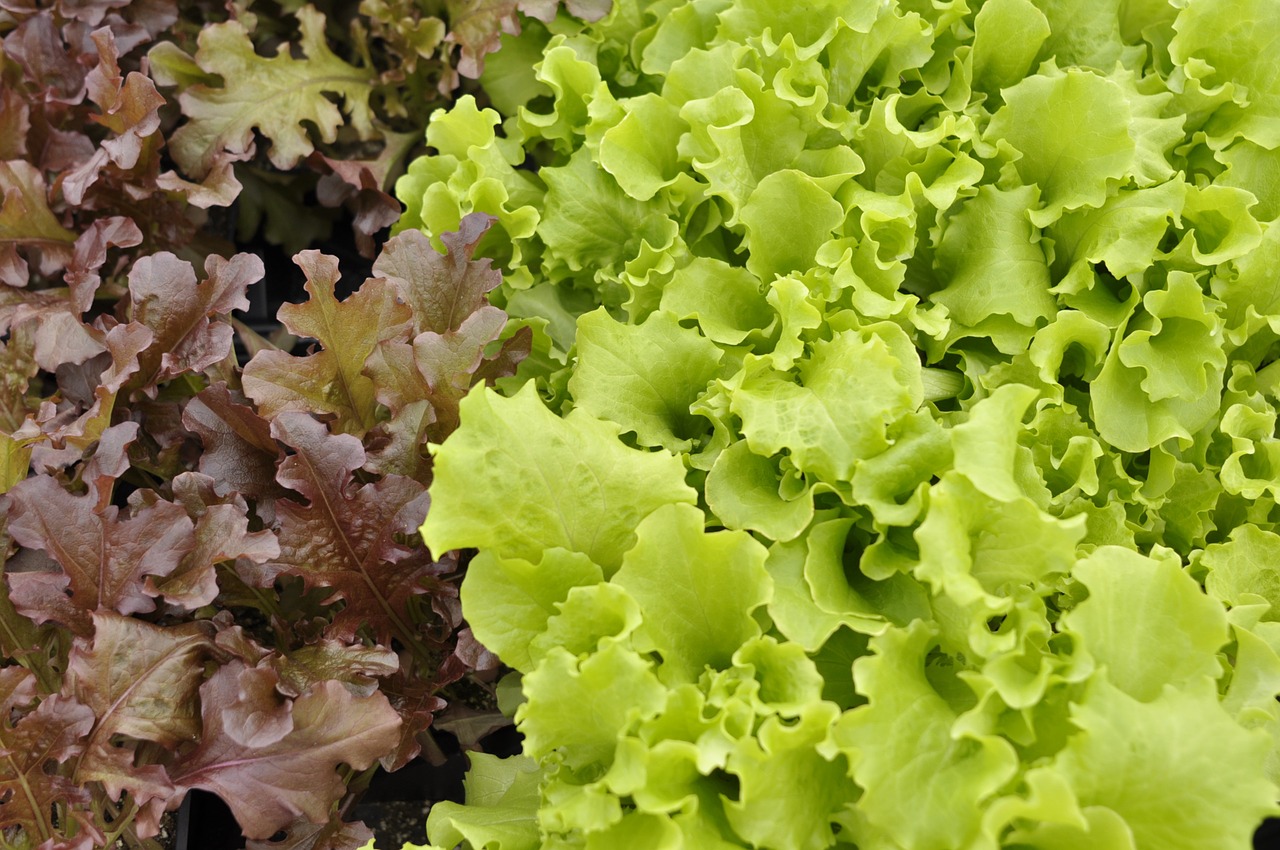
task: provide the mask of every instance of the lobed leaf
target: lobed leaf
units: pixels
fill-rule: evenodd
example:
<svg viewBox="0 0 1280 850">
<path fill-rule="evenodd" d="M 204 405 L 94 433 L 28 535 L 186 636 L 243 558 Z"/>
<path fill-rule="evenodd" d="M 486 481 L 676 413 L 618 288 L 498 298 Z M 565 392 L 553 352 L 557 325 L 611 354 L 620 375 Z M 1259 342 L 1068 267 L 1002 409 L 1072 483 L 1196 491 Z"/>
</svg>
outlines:
<svg viewBox="0 0 1280 850">
<path fill-rule="evenodd" d="M 288 170 L 314 149 L 302 122 L 314 126 L 321 140 L 332 143 L 344 121 L 343 112 L 324 96 L 330 94 L 342 99 L 348 118 L 362 135 L 369 136 L 372 118 L 369 102 L 374 76 L 372 69 L 354 67 L 334 54 L 324 38 L 325 17 L 311 6 L 303 6 L 297 13 L 301 33 L 299 44 L 304 57 L 295 59 L 287 50 L 270 57 L 258 56 L 243 24 L 235 20 L 202 28 L 194 61 L 203 74 L 218 77 L 222 83 L 199 82 L 178 95 L 188 122 L 171 135 L 170 144 L 175 160 L 187 175 L 201 180 L 224 159 L 244 160 L 253 154 L 253 136 L 255 129 L 272 142 L 268 154 L 275 167 Z"/>
<path fill-rule="evenodd" d="M 305 505 L 287 498 L 276 501 L 280 556 L 269 564 L 269 570 L 302 576 L 308 587 L 323 587 L 331 590 L 330 600 L 342 599 L 346 603 L 327 630 L 330 636 L 350 642 L 359 628 L 369 626 L 379 643 L 389 645 L 392 635 L 410 646 L 416 642 L 416 628 L 407 610 L 411 596 L 427 591 L 421 580 L 432 574 L 433 565 L 396 538 L 411 533 L 419 525 L 426 506 L 425 487 L 410 479 L 390 475 L 375 484 L 357 485 L 351 474 L 366 462 L 358 440 L 348 435 L 331 435 L 324 426 L 305 414 L 283 413 L 275 419 L 271 433 L 296 453 L 282 461 L 277 477 L 280 484 L 306 498 Z"/>
<path fill-rule="evenodd" d="M 305 411 L 334 415 L 340 433 L 363 435 L 375 423 L 375 389 L 373 381 L 364 375 L 365 361 L 380 343 L 403 338 L 409 329 L 412 313 L 399 296 L 398 288 L 384 279 L 371 279 L 345 301 L 338 301 L 335 288 L 340 277 L 336 259 L 316 251 L 305 251 L 294 258 L 307 276 L 308 300 L 302 304 L 282 306 L 279 320 L 295 335 L 315 338 L 323 349 L 300 358 L 283 351 L 261 351 L 244 367 L 244 393 L 256 403 L 259 413 L 269 420 L 286 411 Z"/>
</svg>

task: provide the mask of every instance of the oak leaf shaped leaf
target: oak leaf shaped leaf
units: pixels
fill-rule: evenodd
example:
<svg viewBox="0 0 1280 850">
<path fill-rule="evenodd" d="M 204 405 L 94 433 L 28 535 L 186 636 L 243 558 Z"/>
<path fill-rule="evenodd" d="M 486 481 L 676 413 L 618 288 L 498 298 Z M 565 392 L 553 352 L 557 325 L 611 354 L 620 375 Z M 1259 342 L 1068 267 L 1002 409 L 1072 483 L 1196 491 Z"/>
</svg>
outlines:
<svg viewBox="0 0 1280 850">
<path fill-rule="evenodd" d="M 325 16 L 308 4 L 297 12 L 303 58 L 294 58 L 287 47 L 271 57 L 258 56 L 244 24 L 234 20 L 202 28 L 193 62 L 207 75 L 218 75 L 222 85 L 206 81 L 189 86 L 179 96 L 182 112 L 189 120 L 168 139 L 173 157 L 189 178 L 202 179 L 223 160 L 241 161 L 252 155 L 255 129 L 272 142 L 268 155 L 275 168 L 289 170 L 314 149 L 303 122 L 313 125 L 322 141 L 335 142 L 339 127 L 352 125 L 363 139 L 373 136 L 373 114 L 368 102 L 376 76 L 374 69 L 353 67 L 333 53 L 325 40 Z M 349 118 L 329 98 L 341 98 Z"/>
<path fill-rule="evenodd" d="M 104 609 L 124 614 L 145 613 L 155 610 L 155 599 L 145 590 L 147 576 L 164 576 L 174 571 L 195 545 L 194 525 L 181 505 L 163 501 L 145 507 L 125 520 L 116 505 L 100 505 L 96 492 L 73 496 L 50 475 L 36 475 L 17 484 L 5 497 L 11 535 L 20 545 L 44 551 L 62 568 L 60 572 L 17 572 L 8 574 L 11 598 L 18 611 L 36 622 L 57 621 L 83 637 L 93 631 L 88 612 Z"/>
<path fill-rule="evenodd" d="M 94 722 L 93 712 L 84 706 L 58 695 L 46 697 L 33 711 L 12 722 L 15 711 L 31 703 L 35 696 L 34 680 L 30 672 L 16 665 L 0 669 L 0 828 L 21 827 L 33 847 L 37 842 L 67 847 L 65 835 L 52 821 L 51 814 L 56 803 L 69 804 L 88 803 L 89 793 L 64 776 L 47 770 L 47 765 L 65 763 L 83 751 L 81 739 L 88 733 Z M 90 828 L 88 834 L 103 838 L 90 823 L 81 820 L 81 826 Z"/>
<path fill-rule="evenodd" d="M 92 613 L 93 639 L 77 638 L 69 656 L 64 693 L 92 711 L 95 718 L 92 730 L 83 739 L 83 752 L 76 763 L 73 779 L 79 783 L 99 780 L 114 799 L 127 789 L 140 804 L 157 798 L 167 802 L 176 793 L 163 767 L 155 764 L 136 765 L 133 741 L 153 742 L 170 750 L 201 735 L 197 691 L 204 678 L 204 661 L 214 654 L 213 629 L 206 621 L 165 627 L 106 611 Z"/>
<path fill-rule="evenodd" d="M 335 430 L 363 436 L 375 423 L 376 402 L 374 381 L 363 374 L 367 358 L 380 343 L 408 338 L 412 313 L 399 297 L 399 289 L 384 279 L 371 279 L 344 301 L 337 300 L 335 288 L 340 276 L 336 258 L 308 249 L 294 258 L 306 275 L 309 300 L 300 304 L 286 304 L 280 308 L 279 319 L 292 334 L 316 339 L 321 349 L 299 358 L 282 351 L 261 351 L 245 366 L 243 378 L 244 391 L 257 405 L 260 413 L 270 420 L 285 411 L 305 411 L 333 415 Z"/>
<path fill-rule="evenodd" d="M 198 285 L 192 265 L 167 251 L 138 259 L 129 273 L 129 290 L 134 320 L 150 329 L 154 336 L 152 344 L 141 354 L 138 381 L 154 396 L 155 384 L 188 372 L 200 372 L 228 356 L 232 346 L 233 330 L 228 322 L 215 319 L 228 316 L 234 310 L 247 310 L 250 306 L 245 289 L 264 275 L 262 261 L 252 254 L 237 254 L 229 260 L 210 254 L 205 263 L 206 280 Z"/>
<path fill-rule="evenodd" d="M 279 547 L 274 534 L 268 530 L 250 532 L 247 502 L 233 490 L 223 497 L 216 492 L 220 482 L 196 472 L 184 472 L 175 477 L 171 486 L 175 499 L 184 506 L 194 523 L 195 544 L 173 572 L 163 577 L 148 576 L 145 582 L 146 592 L 192 611 L 214 602 L 218 592 L 215 567 L 218 563 L 244 561 L 259 565 L 278 556 Z"/>
<path fill-rule="evenodd" d="M 247 498 L 261 501 L 277 498 L 285 493 L 275 480 L 276 466 L 282 451 L 270 433 L 270 425 L 240 396 L 231 392 L 225 383 L 218 382 L 200 392 L 185 405 L 182 416 L 183 425 L 198 436 L 204 448 L 198 462 L 199 472 L 217 481 L 219 488 L 240 493 Z"/>
<path fill-rule="evenodd" d="M 346 604 L 326 631 L 328 637 L 350 643 L 361 626 L 368 625 L 378 644 L 389 645 L 393 636 L 410 648 L 420 641 L 407 607 L 411 597 L 423 593 L 436 569 L 421 548 L 413 548 L 397 539 L 415 535 L 427 508 L 426 486 L 406 477 L 390 475 L 375 483 L 358 485 L 351 474 L 366 463 L 365 451 L 354 436 L 329 434 L 325 426 L 306 414 L 284 413 L 271 424 L 274 436 L 296 452 L 281 463 L 277 478 L 282 485 L 304 496 L 306 504 L 283 498 L 276 503 L 280 557 L 268 567 L 301 577 L 308 586 L 332 588 L 331 600 L 344 599 Z"/>
<path fill-rule="evenodd" d="M 426 235 L 416 230 L 407 230 L 389 239 L 373 266 L 374 275 L 393 281 L 400 289 L 413 314 L 413 336 L 428 330 L 442 334 L 459 328 L 468 317 L 488 303 L 485 295 L 503 282 L 501 272 L 492 267 L 489 258 L 474 259 L 475 248 L 497 219 L 485 214 L 473 213 L 462 218 L 457 230 L 440 235 L 447 252 L 442 254 L 435 249 Z"/>
</svg>

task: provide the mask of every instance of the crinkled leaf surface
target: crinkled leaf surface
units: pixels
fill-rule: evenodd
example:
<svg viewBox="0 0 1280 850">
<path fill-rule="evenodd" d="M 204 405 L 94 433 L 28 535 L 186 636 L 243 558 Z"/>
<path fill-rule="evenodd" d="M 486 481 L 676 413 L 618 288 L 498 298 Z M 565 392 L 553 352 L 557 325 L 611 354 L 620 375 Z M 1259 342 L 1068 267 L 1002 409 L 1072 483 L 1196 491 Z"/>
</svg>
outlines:
<svg viewBox="0 0 1280 850">
<path fill-rule="evenodd" d="M 99 506 L 95 494 L 71 495 L 52 476 L 31 477 L 10 491 L 9 531 L 21 545 L 43 550 L 62 568 L 60 573 L 23 573 L 8 576 L 15 607 L 40 623 L 52 619 L 82 634 L 88 632 L 88 613 L 102 607 L 126 615 L 155 610 L 155 601 L 143 585 L 147 576 L 165 576 L 176 569 L 184 556 L 195 546 L 194 525 L 181 505 L 160 501 L 124 519 L 115 505 Z"/>
<path fill-rule="evenodd" d="M 254 255 L 240 254 L 228 261 L 212 255 L 206 262 L 206 280 L 198 285 L 191 265 L 168 252 L 140 259 L 130 271 L 129 288 L 134 319 L 152 330 L 153 339 L 140 364 L 141 377 L 151 384 L 188 372 L 199 372 L 225 358 L 231 349 L 232 327 L 224 321 L 209 321 L 217 317 L 228 317 L 233 310 L 248 310 L 246 287 L 263 277 L 262 262 Z"/>
<path fill-rule="evenodd" d="M 568 386 L 578 405 L 599 418 L 615 421 L 626 430 L 634 431 L 640 444 L 678 450 L 689 447 L 689 440 L 702 429 L 689 409 L 717 374 L 722 352 L 696 332 L 680 327 L 673 315 L 660 311 L 651 315 L 643 324 L 631 325 L 615 321 L 603 310 L 581 316 L 577 331 L 578 364 Z"/>
<path fill-rule="evenodd" d="M 604 578 L 601 569 L 583 554 L 557 549 L 548 549 L 536 564 L 517 558 L 498 558 L 488 551 L 483 552 L 470 562 L 461 593 L 463 605 L 475 613 L 469 622 L 477 638 L 511 667 L 526 672 L 533 670 L 530 643 L 543 632 L 573 588 L 593 585 Z"/>
<path fill-rule="evenodd" d="M 201 788 L 215 792 L 229 804 L 247 838 L 267 838 L 301 815 L 317 823 L 327 819 L 330 807 L 345 789 L 335 770 L 341 763 L 363 770 L 395 746 L 399 733 L 400 719 L 383 696 L 354 697 L 337 681 L 320 682 L 293 702 L 291 731 L 277 741 L 261 747 L 240 744 L 224 730 L 223 709 L 238 699 L 237 664 L 221 667 L 200 689 L 203 729 L 200 745 L 171 772 L 174 784 L 181 788 Z"/>
<path fill-rule="evenodd" d="M 814 702 L 808 705 L 796 724 L 786 725 L 778 718 L 766 719 L 756 736 L 742 738 L 728 760 L 728 770 L 740 778 L 741 798 L 726 806 L 727 816 L 735 831 L 750 842 L 791 850 L 812 850 L 831 846 L 834 836 L 831 827 L 832 816 L 853 799 L 856 791 L 842 756 L 827 759 L 816 751 L 816 745 L 825 739 L 838 710 L 832 703 Z"/>
<path fill-rule="evenodd" d="M 743 419 L 743 431 L 752 450 L 768 456 L 787 448 L 797 467 L 829 481 L 848 480 L 859 459 L 879 454 L 889 447 L 885 428 L 895 417 L 913 411 L 922 399 L 918 360 L 909 353 L 909 342 L 892 326 L 879 331 L 846 331 L 829 342 L 816 343 L 813 357 L 799 366 L 799 384 L 788 375 L 765 369 L 748 376 L 732 401 L 733 410 Z"/>
<path fill-rule="evenodd" d="M 447 252 L 441 255 L 419 231 L 405 231 L 389 239 L 373 266 L 375 275 L 387 278 L 398 285 L 413 314 L 415 334 L 427 331 L 443 334 L 458 329 L 466 319 L 487 303 L 486 295 L 501 283 L 501 272 L 492 268 L 489 260 L 474 258 L 476 247 L 494 222 L 494 218 L 473 213 L 462 220 L 457 231 L 440 235 Z"/>
<path fill-rule="evenodd" d="M 612 761 L 618 738 L 643 716 L 657 712 L 663 704 L 665 690 L 652 671 L 649 662 L 622 644 L 614 643 L 580 663 L 565 650 L 553 649 L 534 672 L 525 677 L 523 686 L 527 699 L 517 714 L 520 729 L 525 737 L 525 753 L 536 758 L 549 754 L 571 737 L 575 746 L 563 753 L 570 768 L 579 768 L 596 762 L 607 765 Z M 585 714 L 577 709 L 584 704 L 591 707 Z"/>
<path fill-rule="evenodd" d="M 892 630 L 872 641 L 873 656 L 858 660 L 854 669 L 858 690 L 869 697 L 870 704 L 845 714 L 832 733 L 832 746 L 849 757 L 853 778 L 865 791 L 857 806 L 867 819 L 898 843 L 922 847 L 941 847 L 973 840 L 980 827 L 980 802 L 994 794 L 1017 770 L 1017 756 L 1010 743 L 996 736 L 954 733 L 957 712 L 932 685 L 926 673 L 927 651 L 932 640 L 927 626 L 919 622 L 906 630 Z"/>
<path fill-rule="evenodd" d="M 503 556 L 535 558 L 545 549 L 558 547 L 585 554 L 610 575 L 621 565 L 622 554 L 635 543 L 635 530 L 642 519 L 664 504 L 692 503 L 695 492 L 685 484 L 681 463 L 670 455 L 650 453 L 626 447 L 617 438 L 617 428 L 580 411 L 562 419 L 545 408 L 530 386 L 512 398 L 503 398 L 487 389 L 477 389 L 462 401 L 462 419 L 467 425 L 437 450 L 432 494 L 433 506 L 422 528 L 423 539 L 434 553 L 467 546 L 481 546 Z M 487 506 L 506 505 L 500 513 Z"/>
<path fill-rule="evenodd" d="M 1089 590 L 1089 598 L 1064 618 L 1065 625 L 1078 635 L 1099 664 L 1105 665 L 1110 683 L 1134 698 L 1147 703 L 1159 696 L 1166 684 L 1185 689 L 1205 678 L 1216 679 L 1221 672 L 1216 653 L 1228 639 L 1227 620 L 1221 605 L 1207 595 L 1179 567 L 1176 561 L 1147 558 L 1128 550 L 1106 546 L 1075 566 L 1073 573 Z"/>
<path fill-rule="evenodd" d="M 87 796 L 83 790 L 65 776 L 49 770 L 49 766 L 68 762 L 83 751 L 82 741 L 94 724 L 93 712 L 84 706 L 59 696 L 46 697 L 34 710 L 14 723 L 10 721 L 12 711 L 31 702 L 34 697 L 34 684 L 28 672 L 16 665 L 0 670 L 0 704 L 5 710 L 5 720 L 0 726 L 0 758 L 5 767 L 0 776 L 0 793 L 6 801 L 0 808 L 0 826 L 22 827 L 26 834 L 52 840 L 65 837 L 65 825 L 59 830 L 52 821 L 51 814 L 57 803 L 82 802 Z"/>
<path fill-rule="evenodd" d="M 1067 210 L 1101 206 L 1107 196 L 1108 181 L 1119 181 L 1133 166 L 1136 146 L 1129 133 L 1130 107 L 1120 86 L 1106 78 L 1075 68 L 1049 75 L 1033 75 L 1002 93 L 1006 105 L 993 116 L 985 136 L 1006 142 L 1021 155 L 1010 166 L 1026 184 L 1040 187 L 1041 210 L 1032 212 L 1032 220 L 1042 227 L 1057 219 Z"/>
<path fill-rule="evenodd" d="M 511 376 L 461 401 L 458 429 L 439 446 L 425 538 L 435 548 L 477 547 L 462 612 L 520 673 L 525 754 L 539 765 L 537 796 L 450 809 L 432 823 L 432 840 L 518 847 L 615 847 L 1121 850 L 1243 844 L 1277 797 L 1280 675 L 1274 561 L 1280 409 L 1276 121 L 1272 4 L 990 0 L 984 3 L 620 2 L 604 20 L 527 27 L 492 64 L 493 110 L 467 99 L 432 120 L 429 147 L 398 185 L 408 210 L 400 224 L 435 241 L 472 211 L 498 218 L 476 251 L 495 258 L 505 278 L 488 296 L 529 332 L 529 356 Z M 434 390 L 425 353 L 462 363 L 460 347 L 386 343 L 369 363 L 393 412 Z"/>
<path fill-rule="evenodd" d="M 80 781 L 99 780 L 109 788 L 126 788 L 143 800 L 155 792 L 154 784 L 167 785 L 167 780 L 155 766 L 135 765 L 133 748 L 113 744 L 113 735 L 136 741 L 151 741 L 170 749 L 200 738 L 198 689 L 203 681 L 203 663 L 214 652 L 210 629 L 200 622 L 165 628 L 108 612 L 93 616 L 94 632 L 92 643 L 82 639 L 72 650 L 68 664 L 67 692 L 92 711 L 96 719 L 91 733 L 84 740 L 85 753 L 77 760 L 75 777 Z"/>
<path fill-rule="evenodd" d="M 1130 829 L 1137 847 L 1156 846 L 1175 848 L 1209 847 L 1224 848 L 1247 845 L 1255 822 L 1275 809 L 1271 785 L 1259 776 L 1257 767 L 1265 751 L 1258 744 L 1260 735 L 1237 726 L 1218 705 L 1212 686 L 1205 683 L 1179 691 L 1168 687 L 1154 702 L 1139 702 L 1101 681 L 1072 712 L 1072 723 L 1080 729 L 1053 764 L 1067 778 L 1081 806 L 1102 806 L 1119 814 Z"/>
<path fill-rule="evenodd" d="M 271 435 L 269 423 L 258 415 L 242 398 L 238 398 L 221 382 L 202 390 L 185 405 L 182 416 L 183 425 L 198 436 L 204 448 L 199 461 L 199 471 L 251 498 L 262 499 L 278 495 L 280 487 L 274 479 L 280 448 Z"/>
<path fill-rule="evenodd" d="M 705 534 L 703 514 L 694 506 L 674 504 L 657 509 L 636 528 L 637 544 L 623 556 L 622 567 L 611 580 L 622 587 L 639 603 L 644 621 L 637 635 L 637 644 L 657 651 L 663 660 L 662 672 L 674 680 L 696 679 L 707 665 L 714 669 L 727 667 L 735 649 L 760 632 L 751 612 L 770 600 L 771 584 L 764 566 L 767 551 L 745 532 L 724 531 Z"/>
<path fill-rule="evenodd" d="M 483 753 L 471 754 L 471 767 L 466 779 L 466 807 L 446 800 L 433 806 L 428 819 L 429 829 L 435 840 L 446 846 L 465 840 L 478 847 L 492 847 L 496 850 L 515 850 L 536 845 L 538 838 L 536 815 L 539 801 L 538 786 L 540 771 L 535 761 L 521 757 L 502 759 Z"/>
</svg>

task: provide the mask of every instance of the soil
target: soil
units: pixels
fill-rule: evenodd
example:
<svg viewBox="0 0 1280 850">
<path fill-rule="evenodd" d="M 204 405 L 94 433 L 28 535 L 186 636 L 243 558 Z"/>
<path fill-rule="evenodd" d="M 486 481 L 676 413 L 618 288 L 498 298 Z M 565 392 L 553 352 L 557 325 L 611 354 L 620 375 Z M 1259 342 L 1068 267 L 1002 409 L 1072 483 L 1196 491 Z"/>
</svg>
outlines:
<svg viewBox="0 0 1280 850">
<path fill-rule="evenodd" d="M 426 843 L 425 822 L 431 807 L 431 802 L 421 800 L 415 801 L 405 800 L 368 804 L 357 807 L 354 814 L 374 832 L 379 846 L 391 850 L 402 847 L 407 842 L 421 845 Z"/>
</svg>

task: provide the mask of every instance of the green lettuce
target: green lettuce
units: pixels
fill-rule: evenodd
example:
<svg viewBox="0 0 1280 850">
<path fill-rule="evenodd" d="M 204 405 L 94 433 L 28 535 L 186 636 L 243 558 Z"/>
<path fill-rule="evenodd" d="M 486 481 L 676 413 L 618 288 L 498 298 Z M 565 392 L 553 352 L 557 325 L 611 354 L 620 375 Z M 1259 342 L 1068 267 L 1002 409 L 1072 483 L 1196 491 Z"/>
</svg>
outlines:
<svg viewBox="0 0 1280 850">
<path fill-rule="evenodd" d="M 432 550 L 478 548 L 460 592 L 475 637 L 521 675 L 524 757 L 476 760 L 465 806 L 438 804 L 427 822 L 433 846 L 512 850 L 626 847 L 911 850 L 1242 848 L 1280 796 L 1280 434 L 1280 90 L 1268 45 L 1280 38 L 1280 7 L 1274 1 L 914 0 L 620 0 L 602 21 L 525 27 L 489 64 L 510 84 L 488 109 L 467 98 L 432 119 L 428 154 L 398 183 L 408 227 L 436 238 L 477 209 L 499 220 L 481 247 L 507 266 L 492 300 L 535 333 L 535 350 L 516 375 L 461 401 L 461 428 L 434 451 L 432 505 L 422 533 Z"/>
</svg>

